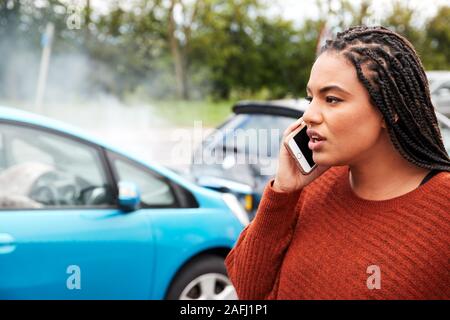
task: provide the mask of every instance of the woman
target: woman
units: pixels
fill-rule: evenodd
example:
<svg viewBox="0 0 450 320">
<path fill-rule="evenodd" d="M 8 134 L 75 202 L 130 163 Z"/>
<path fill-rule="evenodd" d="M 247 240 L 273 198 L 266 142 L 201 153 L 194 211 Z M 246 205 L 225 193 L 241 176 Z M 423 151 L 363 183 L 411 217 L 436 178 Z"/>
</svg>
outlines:
<svg viewBox="0 0 450 320">
<path fill-rule="evenodd" d="M 281 148 L 277 175 L 266 187 L 255 218 L 244 230 L 226 260 L 228 273 L 240 299 L 450 299 L 450 159 L 444 147 L 423 67 L 412 45 L 403 37 L 383 27 L 367 27 L 357 26 L 337 34 L 336 39 L 327 41 L 312 68 L 307 90 L 310 105 L 304 115 L 284 132 L 284 138 L 304 121 L 308 127 L 310 135 L 320 135 L 324 141 L 319 145 L 309 144 L 318 167 L 310 175 L 302 175 L 283 144 Z"/>
</svg>

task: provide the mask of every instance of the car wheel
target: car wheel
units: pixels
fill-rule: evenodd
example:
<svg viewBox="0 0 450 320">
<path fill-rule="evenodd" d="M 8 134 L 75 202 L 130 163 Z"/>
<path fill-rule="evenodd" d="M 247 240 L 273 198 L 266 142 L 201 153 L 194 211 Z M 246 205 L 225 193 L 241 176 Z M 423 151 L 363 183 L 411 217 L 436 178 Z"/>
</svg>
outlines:
<svg viewBox="0 0 450 320">
<path fill-rule="evenodd" d="M 226 271 L 223 258 L 215 255 L 208 255 L 197 258 L 190 262 L 178 273 L 170 287 L 165 299 L 174 300 L 237 300 L 237 294 L 228 277 Z"/>
</svg>

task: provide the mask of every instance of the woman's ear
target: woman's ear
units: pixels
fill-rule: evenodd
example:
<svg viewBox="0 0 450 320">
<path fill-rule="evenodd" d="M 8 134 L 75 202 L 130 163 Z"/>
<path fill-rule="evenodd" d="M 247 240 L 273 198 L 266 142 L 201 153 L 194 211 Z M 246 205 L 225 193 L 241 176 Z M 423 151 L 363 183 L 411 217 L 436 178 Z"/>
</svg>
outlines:
<svg viewBox="0 0 450 320">
<path fill-rule="evenodd" d="M 398 123 L 397 122 L 399 119 L 399 117 L 397 113 L 395 113 L 394 119 L 394 123 Z"/>
<path fill-rule="evenodd" d="M 382 118 L 382 122 L 381 127 L 385 129 L 387 128 L 386 123 L 384 119 L 385 118 Z M 397 113 L 394 116 L 394 123 L 396 123 L 399 119 L 399 117 Z"/>
</svg>

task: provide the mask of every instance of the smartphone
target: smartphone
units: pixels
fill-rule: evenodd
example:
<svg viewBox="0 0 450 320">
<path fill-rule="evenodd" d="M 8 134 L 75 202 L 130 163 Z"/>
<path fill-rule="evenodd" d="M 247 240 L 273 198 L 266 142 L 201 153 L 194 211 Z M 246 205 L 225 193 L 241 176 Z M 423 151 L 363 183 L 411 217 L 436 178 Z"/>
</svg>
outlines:
<svg viewBox="0 0 450 320">
<path fill-rule="evenodd" d="M 305 122 L 301 122 L 303 123 L 295 130 L 289 134 L 284 142 L 287 149 L 296 161 L 297 164 L 302 174 L 307 175 L 311 173 L 317 166 L 313 159 L 313 154 L 312 150 L 308 148 L 308 143 L 310 139 L 306 132 L 307 126 Z"/>
</svg>

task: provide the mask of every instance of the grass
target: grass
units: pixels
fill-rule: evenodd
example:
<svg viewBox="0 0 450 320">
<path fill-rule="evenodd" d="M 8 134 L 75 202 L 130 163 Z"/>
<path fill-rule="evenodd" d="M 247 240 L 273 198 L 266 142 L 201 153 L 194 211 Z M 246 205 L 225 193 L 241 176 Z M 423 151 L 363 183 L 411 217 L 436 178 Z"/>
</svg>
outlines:
<svg viewBox="0 0 450 320">
<path fill-rule="evenodd" d="M 173 101 L 152 101 L 152 104 L 156 110 L 157 115 L 169 120 L 174 124 L 180 126 L 193 126 L 195 121 L 202 121 L 204 126 L 214 127 L 221 123 L 232 113 L 231 109 L 234 103 L 231 101 L 220 101 L 216 102 L 212 101 L 182 101 L 177 100 Z"/>
<path fill-rule="evenodd" d="M 234 103 L 232 100 L 215 101 L 209 100 L 194 101 L 172 100 L 148 100 L 143 103 L 145 104 L 150 104 L 154 110 L 156 116 L 167 120 L 172 124 L 178 126 L 184 126 L 189 127 L 193 126 L 195 121 L 202 121 L 202 125 L 205 127 L 215 127 L 223 122 L 232 112 L 231 110 Z M 0 106 L 2 104 L 14 107 L 22 107 L 25 105 L 32 105 L 29 103 L 23 103 L 12 101 L 0 101 Z M 104 103 L 94 101 L 90 103 L 94 105 Z M 136 100 L 141 104 L 143 100 Z M 75 106 L 79 104 L 79 102 L 72 104 Z M 133 106 L 133 101 L 129 104 Z M 82 106 L 87 106 L 84 102 Z M 126 102 L 123 106 L 127 106 Z M 29 108 L 32 112 L 33 108 Z"/>
</svg>

